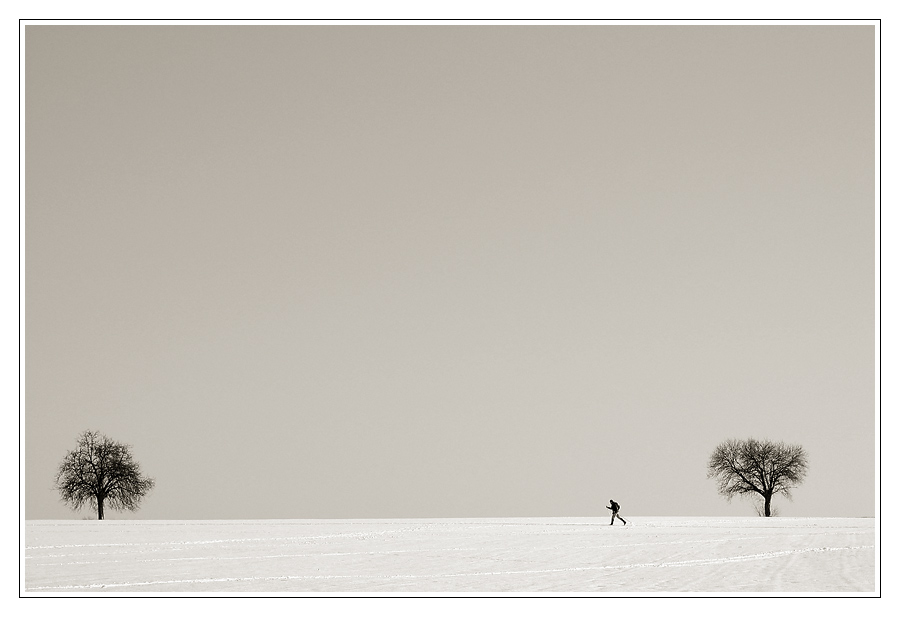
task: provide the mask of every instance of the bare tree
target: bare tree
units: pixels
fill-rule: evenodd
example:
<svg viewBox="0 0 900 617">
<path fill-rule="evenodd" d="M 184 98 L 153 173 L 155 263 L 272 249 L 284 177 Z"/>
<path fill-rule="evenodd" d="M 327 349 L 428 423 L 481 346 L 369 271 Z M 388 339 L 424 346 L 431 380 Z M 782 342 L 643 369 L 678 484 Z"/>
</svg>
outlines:
<svg viewBox="0 0 900 617">
<path fill-rule="evenodd" d="M 771 501 L 773 496 L 780 493 L 791 498 L 791 489 L 799 485 L 805 477 L 808 467 L 806 453 L 800 445 L 787 445 L 782 442 L 760 441 L 751 438 L 743 441 L 730 439 L 717 446 L 709 459 L 707 477 L 715 479 L 718 485 L 718 492 L 729 500 L 735 495 L 760 496 L 763 501 L 763 514 L 766 518 L 772 515 Z"/>
<path fill-rule="evenodd" d="M 97 514 L 99 520 L 104 520 L 104 503 L 117 510 L 136 510 L 140 501 L 154 486 L 154 480 L 142 475 L 138 463 L 133 460 L 129 446 L 114 441 L 95 431 L 86 431 L 78 437 L 76 448 L 68 453 L 60 464 L 56 475 L 55 486 L 60 493 L 62 500 L 78 511 L 86 502 Z"/>
</svg>

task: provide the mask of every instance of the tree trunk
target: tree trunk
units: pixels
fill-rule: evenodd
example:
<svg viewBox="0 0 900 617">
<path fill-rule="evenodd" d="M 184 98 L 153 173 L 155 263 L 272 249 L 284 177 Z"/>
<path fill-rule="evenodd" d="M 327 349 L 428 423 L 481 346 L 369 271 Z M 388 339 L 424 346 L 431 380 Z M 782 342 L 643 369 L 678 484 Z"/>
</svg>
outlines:
<svg viewBox="0 0 900 617">
<path fill-rule="evenodd" d="M 103 497 L 99 496 L 97 500 L 98 512 L 98 520 L 103 520 L 104 518 L 103 503 Z M 768 509 L 768 504 L 767 507 Z"/>
<path fill-rule="evenodd" d="M 771 517 L 771 504 L 772 494 L 764 494 L 764 517 Z"/>
</svg>

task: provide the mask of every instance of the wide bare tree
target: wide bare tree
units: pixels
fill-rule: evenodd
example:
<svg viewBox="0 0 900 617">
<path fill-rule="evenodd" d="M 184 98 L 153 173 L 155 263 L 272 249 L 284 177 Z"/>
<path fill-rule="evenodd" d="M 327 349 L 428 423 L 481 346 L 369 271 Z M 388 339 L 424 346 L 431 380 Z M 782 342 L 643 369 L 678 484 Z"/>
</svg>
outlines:
<svg viewBox="0 0 900 617">
<path fill-rule="evenodd" d="M 76 510 L 87 503 L 98 515 L 98 520 L 104 520 L 104 504 L 118 510 L 136 510 L 140 501 L 154 486 L 154 480 L 143 475 L 137 462 L 133 460 L 129 446 L 114 441 L 95 431 L 86 431 L 78 437 L 76 448 L 68 453 L 60 464 L 56 475 L 55 484 L 61 495 L 62 500 Z"/>
<path fill-rule="evenodd" d="M 771 516 L 771 502 L 773 496 L 779 493 L 791 498 L 791 489 L 802 483 L 808 468 L 806 453 L 800 445 L 789 445 L 782 442 L 761 441 L 751 438 L 746 440 L 729 439 L 716 447 L 709 460 L 707 477 L 715 479 L 718 485 L 718 492 L 729 500 L 736 495 L 759 495 L 763 501 L 763 514 L 767 517 Z"/>
</svg>

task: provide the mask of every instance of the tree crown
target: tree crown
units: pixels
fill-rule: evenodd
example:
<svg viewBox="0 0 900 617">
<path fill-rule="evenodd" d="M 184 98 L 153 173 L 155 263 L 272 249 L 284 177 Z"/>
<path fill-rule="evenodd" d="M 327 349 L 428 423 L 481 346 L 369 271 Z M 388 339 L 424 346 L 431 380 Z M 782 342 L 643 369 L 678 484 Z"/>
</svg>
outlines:
<svg viewBox="0 0 900 617">
<path fill-rule="evenodd" d="M 87 503 L 95 511 L 102 510 L 104 501 L 116 509 L 136 510 L 141 499 L 153 488 L 155 481 L 143 475 L 138 464 L 133 458 L 129 446 L 112 440 L 96 431 L 85 431 L 78 438 L 76 448 L 66 454 L 57 471 L 55 485 L 63 500 L 77 510 Z"/>
<path fill-rule="evenodd" d="M 767 497 L 780 493 L 790 498 L 790 490 L 800 484 L 805 477 L 808 466 L 806 453 L 801 446 L 766 440 L 761 441 L 752 438 L 745 440 L 728 439 L 717 447 L 709 458 L 707 478 L 716 479 L 719 493 L 729 499 L 735 495 L 742 495 L 755 493 Z"/>
</svg>

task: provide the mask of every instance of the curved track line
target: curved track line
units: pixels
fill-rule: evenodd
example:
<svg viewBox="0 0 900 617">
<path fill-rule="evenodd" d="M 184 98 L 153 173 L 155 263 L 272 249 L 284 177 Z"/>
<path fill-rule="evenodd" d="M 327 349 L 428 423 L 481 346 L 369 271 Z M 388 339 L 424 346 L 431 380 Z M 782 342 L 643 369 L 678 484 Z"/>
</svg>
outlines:
<svg viewBox="0 0 900 617">
<path fill-rule="evenodd" d="M 372 551 L 289 554 L 261 555 L 229 556 L 225 557 L 213 556 L 182 557 L 166 558 L 118 560 L 104 559 L 100 560 L 47 563 L 31 563 L 28 567 L 43 566 L 56 566 L 119 563 L 143 563 L 173 561 L 192 561 L 207 560 L 211 561 L 228 560 L 259 560 L 285 558 L 310 557 L 341 556 L 372 555 L 432 552 L 443 552 L 474 551 L 479 549 L 471 548 L 436 548 L 434 549 L 420 549 Z"/>
<path fill-rule="evenodd" d="M 72 544 L 56 545 L 26 546 L 25 550 L 97 547 L 128 546 L 161 546 L 222 544 L 229 543 L 280 541 L 313 540 L 319 539 L 370 537 L 406 531 L 415 531 L 419 528 L 409 528 L 407 529 L 385 530 L 378 530 L 363 532 L 353 532 L 307 536 L 244 538 L 201 540 L 194 540 L 159 542 L 127 543 Z"/>
<path fill-rule="evenodd" d="M 115 560 L 104 559 L 92 561 L 60 562 L 49 563 L 43 562 L 35 562 L 31 564 L 37 566 L 86 564 L 91 563 L 141 562 L 158 561 L 239 559 L 265 559 L 282 556 L 328 556 L 416 552 L 442 551 L 479 550 L 475 548 L 436 548 L 432 549 L 424 549 L 388 551 L 340 552 L 309 554 L 223 557 L 213 556 L 165 558 L 153 559 Z M 692 540 L 613 544 L 605 544 L 594 546 L 579 546 L 571 547 L 566 550 L 579 550 L 584 549 L 599 550 L 607 548 L 625 548 L 637 546 L 648 546 L 682 544 L 731 542 L 737 540 L 765 539 L 765 535 L 733 538 Z M 54 557 L 92 557 L 102 555 L 112 555 L 121 556 L 131 554 L 127 552 L 92 552 L 90 553 L 79 553 L 35 555 L 26 555 L 23 559 L 32 560 Z M 555 550 L 560 547 L 532 547 L 531 550 Z M 177 550 L 184 550 L 180 548 L 159 548 L 152 551 Z M 124 544 L 119 546 L 142 546 L 138 544 Z M 83 546 L 102 546 L 100 545 L 79 545 Z"/>
</svg>

